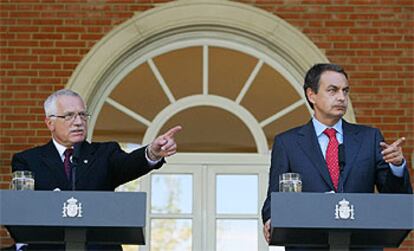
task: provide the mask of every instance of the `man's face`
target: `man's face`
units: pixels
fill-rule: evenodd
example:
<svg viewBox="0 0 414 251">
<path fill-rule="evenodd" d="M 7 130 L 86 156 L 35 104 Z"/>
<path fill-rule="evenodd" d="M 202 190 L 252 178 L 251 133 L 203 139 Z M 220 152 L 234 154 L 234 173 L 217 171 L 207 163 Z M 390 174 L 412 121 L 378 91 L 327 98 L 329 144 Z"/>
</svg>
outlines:
<svg viewBox="0 0 414 251">
<path fill-rule="evenodd" d="M 314 107 L 315 117 L 321 122 L 327 125 L 331 126 L 335 124 L 346 112 L 348 104 L 349 85 L 347 79 L 343 74 L 333 71 L 326 71 L 320 76 L 319 86 L 319 90 L 317 94 L 313 92 L 310 88 L 306 90 L 309 100 L 313 103 Z"/>
<path fill-rule="evenodd" d="M 69 114 L 76 114 L 72 120 L 66 120 L 63 118 L 56 117 L 46 118 L 45 121 L 48 127 L 51 132 L 54 139 L 61 144 L 67 147 L 73 146 L 74 144 L 85 140 L 87 133 L 87 120 L 82 119 L 77 113 L 86 113 L 86 109 L 84 103 L 81 98 L 73 96 L 58 96 L 56 103 L 57 112 L 53 115 L 62 116 Z"/>
</svg>

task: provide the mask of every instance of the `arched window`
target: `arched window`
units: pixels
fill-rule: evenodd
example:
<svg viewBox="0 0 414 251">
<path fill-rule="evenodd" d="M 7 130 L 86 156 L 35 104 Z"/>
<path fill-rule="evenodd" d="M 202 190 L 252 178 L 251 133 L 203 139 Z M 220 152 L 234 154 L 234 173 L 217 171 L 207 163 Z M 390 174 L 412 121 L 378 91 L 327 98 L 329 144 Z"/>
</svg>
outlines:
<svg viewBox="0 0 414 251">
<path fill-rule="evenodd" d="M 269 163 L 269 150 L 275 134 L 308 121 L 312 115 L 304 97 L 302 87 L 303 77 L 307 69 L 316 62 L 328 62 L 322 53 L 301 33 L 278 17 L 243 4 L 224 1 L 180 1 L 170 3 L 135 16 L 110 33 L 97 44 L 78 67 L 71 79 L 69 87 L 83 94 L 93 115 L 88 136 L 95 141 L 116 140 L 130 148 L 149 143 L 159 134 L 179 123 L 185 128 L 177 137 L 180 152 L 169 159 L 165 167 L 143 178 L 123 186 L 119 190 L 138 190 L 148 192 L 148 222 L 147 244 L 139 250 L 266 250 L 267 246 L 264 241 L 261 232 L 260 210 L 266 193 Z M 346 116 L 350 122 L 354 120 L 351 108 Z"/>
</svg>

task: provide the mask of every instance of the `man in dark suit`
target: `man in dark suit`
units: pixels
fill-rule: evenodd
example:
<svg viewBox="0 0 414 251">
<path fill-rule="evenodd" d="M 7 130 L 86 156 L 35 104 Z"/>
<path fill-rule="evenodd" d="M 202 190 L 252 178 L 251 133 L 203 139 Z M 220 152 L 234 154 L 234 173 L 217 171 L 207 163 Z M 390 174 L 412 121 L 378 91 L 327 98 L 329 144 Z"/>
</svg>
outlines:
<svg viewBox="0 0 414 251">
<path fill-rule="evenodd" d="M 340 66 L 332 64 L 316 64 L 306 74 L 304 86 L 304 91 L 308 102 L 314 111 L 314 116 L 307 124 L 287 131 L 276 136 L 274 140 L 269 178 L 269 184 L 267 196 L 262 209 L 262 218 L 264 225 L 264 234 L 266 241 L 270 242 L 270 193 L 279 191 L 278 180 L 280 174 L 289 172 L 300 173 L 302 180 L 302 192 L 322 192 L 373 193 L 376 187 L 379 192 L 386 193 L 413 193 L 401 146 L 405 139 L 401 138 L 391 144 L 385 143 L 383 137 L 378 129 L 349 123 L 342 118 L 347 110 L 349 96 L 349 87 L 347 74 Z M 338 145 L 343 145 L 345 166 L 338 162 Z"/>
<path fill-rule="evenodd" d="M 12 160 L 12 170 L 28 170 L 34 173 L 35 181 L 35 190 L 92 190 L 113 191 L 117 186 L 146 174 L 152 170 L 160 168 L 164 162 L 164 157 L 172 155 L 176 152 L 176 144 L 173 136 L 181 130 L 180 126 L 175 127 L 157 138 L 153 142 L 146 146 L 129 153 L 124 152 L 116 142 L 97 143 L 90 143 L 86 141 L 88 115 L 84 101 L 77 93 L 63 88 L 49 96 L 44 104 L 46 118 L 45 122 L 53 138 L 45 145 L 37 147 L 15 154 Z M 57 250 L 61 246 L 40 246 L 30 245 L 27 250 L 40 249 Z M 103 249 L 106 247 L 96 247 L 95 249 Z M 117 249 L 112 246 L 107 249 Z"/>
</svg>

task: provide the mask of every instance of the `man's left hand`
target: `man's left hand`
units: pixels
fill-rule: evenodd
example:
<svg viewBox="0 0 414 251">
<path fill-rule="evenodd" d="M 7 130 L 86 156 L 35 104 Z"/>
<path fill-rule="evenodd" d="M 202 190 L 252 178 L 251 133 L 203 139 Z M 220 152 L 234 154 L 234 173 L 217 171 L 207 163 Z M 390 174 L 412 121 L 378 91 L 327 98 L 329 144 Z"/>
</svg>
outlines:
<svg viewBox="0 0 414 251">
<path fill-rule="evenodd" d="M 385 162 L 390 163 L 396 166 L 400 166 L 403 162 L 404 158 L 402 151 L 402 145 L 403 145 L 405 141 L 405 137 L 402 137 L 397 140 L 391 144 L 388 144 L 384 142 L 380 142 L 380 145 L 382 149 L 383 160 L 384 158 Z"/>
<path fill-rule="evenodd" d="M 182 130 L 182 126 L 176 126 L 174 127 L 169 130 L 164 134 L 156 138 L 148 147 L 149 147 L 148 152 L 148 156 L 150 159 L 155 161 L 161 159 L 161 158 L 170 156 L 176 153 L 177 147 L 176 143 L 174 138 L 175 134 Z"/>
</svg>

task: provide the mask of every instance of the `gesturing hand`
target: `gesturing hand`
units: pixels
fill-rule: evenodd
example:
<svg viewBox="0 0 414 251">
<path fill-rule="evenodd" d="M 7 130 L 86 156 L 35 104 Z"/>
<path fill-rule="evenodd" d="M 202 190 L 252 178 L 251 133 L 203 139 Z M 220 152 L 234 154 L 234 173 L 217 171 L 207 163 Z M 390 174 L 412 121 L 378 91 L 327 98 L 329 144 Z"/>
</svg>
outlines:
<svg viewBox="0 0 414 251">
<path fill-rule="evenodd" d="M 405 136 L 397 140 L 391 144 L 388 144 L 384 142 L 380 142 L 380 147 L 381 145 L 383 158 L 387 163 L 392 163 L 393 165 L 398 166 L 402 164 L 404 157 L 402 151 L 402 147 L 400 147 L 404 144 L 405 140 Z"/>
<path fill-rule="evenodd" d="M 177 147 L 176 143 L 174 138 L 175 134 L 182 130 L 182 126 L 175 126 L 175 127 L 168 130 L 165 134 L 161 135 L 154 140 L 148 147 L 148 157 L 152 160 L 158 160 L 164 157 L 167 157 L 172 155 L 176 153 Z"/>
</svg>

